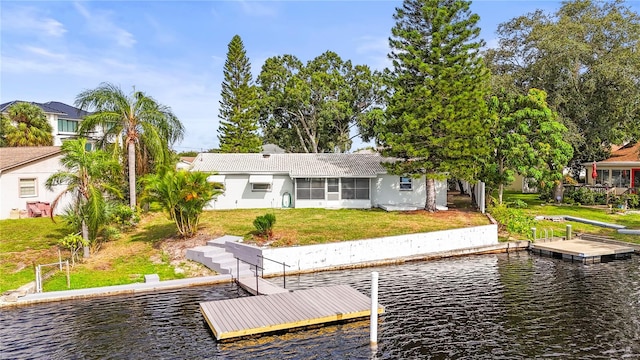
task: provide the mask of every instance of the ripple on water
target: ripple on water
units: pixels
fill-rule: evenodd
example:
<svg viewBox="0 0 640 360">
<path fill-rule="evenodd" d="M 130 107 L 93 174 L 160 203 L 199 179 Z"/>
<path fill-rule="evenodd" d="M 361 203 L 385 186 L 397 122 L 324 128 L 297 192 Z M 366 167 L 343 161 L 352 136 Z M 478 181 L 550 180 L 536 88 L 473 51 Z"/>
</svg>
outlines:
<svg viewBox="0 0 640 360">
<path fill-rule="evenodd" d="M 380 318 L 378 359 L 424 358 L 435 359 L 463 358 L 484 359 L 549 358 L 640 358 L 640 258 L 603 264 L 581 265 L 519 253 L 508 255 L 490 255 L 416 263 L 375 268 L 380 274 L 379 302 L 385 306 L 387 312 Z M 368 359 L 373 357 L 369 344 L 369 321 L 360 321 L 225 343 L 217 343 L 197 307 L 199 302 L 247 296 L 233 285 L 218 285 L 163 292 L 45 304 L 0 311 L 2 358 L 92 359 L 151 358 L 286 359 Z M 369 296 L 370 268 L 287 277 L 287 288 L 301 289 L 325 285 L 348 284 Z M 273 279 L 279 285 L 283 279 Z"/>
</svg>

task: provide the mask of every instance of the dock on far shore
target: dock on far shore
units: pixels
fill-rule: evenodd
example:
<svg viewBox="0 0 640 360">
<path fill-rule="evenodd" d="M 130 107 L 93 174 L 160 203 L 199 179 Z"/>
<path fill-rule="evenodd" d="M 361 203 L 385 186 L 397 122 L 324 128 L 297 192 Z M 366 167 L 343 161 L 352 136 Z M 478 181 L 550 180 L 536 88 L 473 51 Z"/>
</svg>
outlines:
<svg viewBox="0 0 640 360">
<path fill-rule="evenodd" d="M 586 263 L 598 263 L 604 261 L 630 258 L 634 252 L 634 247 L 626 245 L 577 238 L 571 240 L 544 242 L 539 243 L 537 242 L 531 244 L 530 249 L 532 252 L 540 255 L 549 256 L 556 258 L 561 258 L 565 260 Z"/>
</svg>

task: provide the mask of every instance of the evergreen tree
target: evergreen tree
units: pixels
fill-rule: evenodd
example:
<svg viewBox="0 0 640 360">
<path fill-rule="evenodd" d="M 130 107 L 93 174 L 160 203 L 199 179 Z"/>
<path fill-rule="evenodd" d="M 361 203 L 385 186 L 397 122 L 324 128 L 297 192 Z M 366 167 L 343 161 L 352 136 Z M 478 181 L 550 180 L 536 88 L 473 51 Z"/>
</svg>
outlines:
<svg viewBox="0 0 640 360">
<path fill-rule="evenodd" d="M 435 211 L 435 180 L 447 176 L 467 180 L 475 180 L 480 172 L 481 162 L 489 154 L 487 108 L 484 99 L 488 89 L 488 74 L 479 55 L 483 42 L 477 39 L 480 31 L 477 25 L 479 17 L 469 11 L 470 2 L 458 0 L 405 0 L 401 8 L 397 8 L 394 17 L 396 21 L 390 42 L 393 69 L 387 80 L 391 95 L 389 101 L 385 118 L 378 126 L 378 138 L 383 148 L 383 155 L 395 157 L 397 161 L 385 164 L 390 173 L 415 177 L 425 176 L 427 189 L 425 210 Z"/>
<path fill-rule="evenodd" d="M 249 153 L 261 151 L 262 142 L 257 132 L 258 128 L 258 113 L 256 105 L 257 97 L 256 89 L 252 84 L 252 78 L 249 61 L 240 36 L 235 35 L 229 43 L 227 57 L 224 68 L 224 79 L 222 86 L 219 117 L 221 121 L 218 130 L 221 153 Z"/>
</svg>

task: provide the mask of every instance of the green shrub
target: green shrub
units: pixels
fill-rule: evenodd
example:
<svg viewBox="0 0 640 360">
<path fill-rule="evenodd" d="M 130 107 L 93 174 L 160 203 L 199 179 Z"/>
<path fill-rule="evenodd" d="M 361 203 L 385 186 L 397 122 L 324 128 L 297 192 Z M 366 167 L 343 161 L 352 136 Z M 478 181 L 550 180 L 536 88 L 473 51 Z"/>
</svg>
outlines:
<svg viewBox="0 0 640 360">
<path fill-rule="evenodd" d="M 494 218 L 499 222 L 502 228 L 511 234 L 519 234 L 531 238 L 531 228 L 535 226 L 535 222 L 533 218 L 527 215 L 520 209 L 509 208 L 504 204 L 500 205 L 489 207 L 489 211 Z"/>
<path fill-rule="evenodd" d="M 630 194 L 628 195 L 627 196 L 627 204 L 629 208 L 633 208 L 636 209 L 640 208 L 640 196 L 637 194 Z"/>
<path fill-rule="evenodd" d="M 75 265 L 75 260 L 77 257 L 78 251 L 84 246 L 88 246 L 90 241 L 85 240 L 81 235 L 77 234 L 69 234 L 57 242 L 62 247 L 70 250 L 72 263 Z"/>
<path fill-rule="evenodd" d="M 128 205 L 120 203 L 108 206 L 109 223 L 113 224 L 117 226 L 123 230 L 130 228 L 134 226 L 138 223 L 140 219 L 140 215 L 138 209 L 134 210 Z"/>
<path fill-rule="evenodd" d="M 107 226 L 103 229 L 102 236 L 104 241 L 110 241 L 120 239 L 122 235 L 121 234 L 120 230 L 116 227 L 112 226 Z"/>
<path fill-rule="evenodd" d="M 276 222 L 276 218 L 274 214 L 268 213 L 264 215 L 256 217 L 256 218 L 253 222 L 253 224 L 257 230 L 258 235 L 265 236 L 270 239 L 273 234 L 273 228 Z"/>
<path fill-rule="evenodd" d="M 528 206 L 528 204 L 524 201 L 520 199 L 515 199 L 515 200 L 507 204 L 508 206 L 509 207 L 518 209 L 523 208 L 527 208 Z"/>
</svg>

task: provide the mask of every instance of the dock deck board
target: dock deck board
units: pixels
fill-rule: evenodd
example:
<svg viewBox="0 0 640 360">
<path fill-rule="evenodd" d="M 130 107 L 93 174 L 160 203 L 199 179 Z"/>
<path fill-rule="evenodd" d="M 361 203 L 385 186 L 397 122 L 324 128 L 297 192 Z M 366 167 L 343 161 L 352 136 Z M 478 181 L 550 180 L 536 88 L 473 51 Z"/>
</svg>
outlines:
<svg viewBox="0 0 640 360">
<path fill-rule="evenodd" d="M 589 240 L 579 239 L 573 240 L 557 241 L 542 243 L 532 243 L 531 249 L 539 253 L 561 254 L 563 258 L 567 258 L 576 259 L 580 261 L 598 260 L 602 257 L 611 256 L 615 257 L 621 255 L 632 254 L 635 248 L 628 246 Z"/>
<path fill-rule="evenodd" d="M 371 306 L 369 297 L 346 285 L 324 287 L 270 295 L 213 301 L 200 303 L 201 311 L 212 330 L 217 340 L 252 335 L 325 323 L 352 319 L 369 316 Z M 379 305 L 377 313 L 384 313 L 384 308 Z"/>
</svg>

